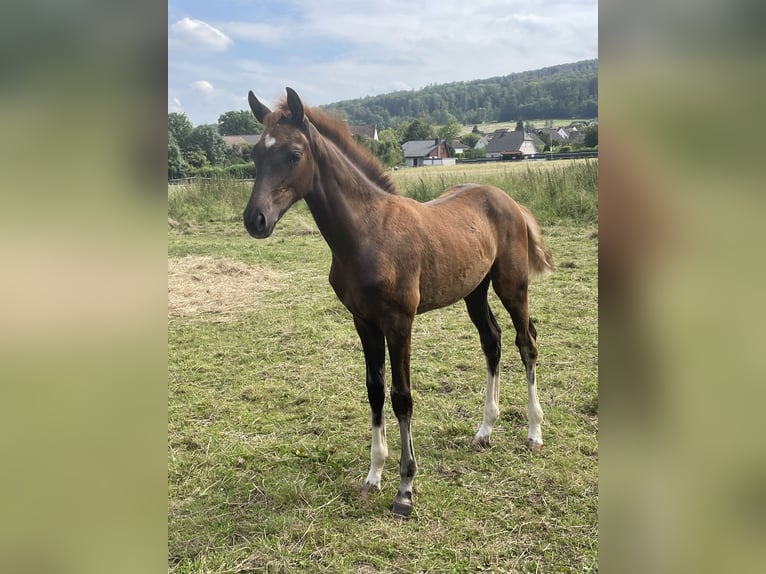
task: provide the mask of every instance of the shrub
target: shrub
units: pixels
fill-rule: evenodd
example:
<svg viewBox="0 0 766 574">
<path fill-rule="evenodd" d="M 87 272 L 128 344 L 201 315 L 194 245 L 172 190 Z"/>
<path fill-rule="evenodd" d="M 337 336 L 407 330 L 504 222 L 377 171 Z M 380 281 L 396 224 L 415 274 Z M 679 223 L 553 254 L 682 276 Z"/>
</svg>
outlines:
<svg viewBox="0 0 766 574">
<path fill-rule="evenodd" d="M 235 179 L 255 179 L 255 167 L 253 162 L 251 162 L 247 163 L 232 165 L 227 167 L 223 170 L 225 175 Z"/>
</svg>

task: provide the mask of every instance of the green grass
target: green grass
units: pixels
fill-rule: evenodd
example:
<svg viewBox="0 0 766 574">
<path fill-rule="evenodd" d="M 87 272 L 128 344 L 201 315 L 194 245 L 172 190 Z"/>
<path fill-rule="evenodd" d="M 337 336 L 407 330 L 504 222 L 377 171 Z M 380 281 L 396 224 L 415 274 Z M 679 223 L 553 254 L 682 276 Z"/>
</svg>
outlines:
<svg viewBox="0 0 766 574">
<path fill-rule="evenodd" d="M 286 277 L 278 289 L 264 293 L 256 306 L 221 323 L 212 314 L 168 319 L 169 572 L 585 572 L 597 570 L 598 428 L 597 369 L 597 236 L 593 222 L 561 222 L 543 227 L 559 268 L 553 275 L 530 286 L 531 311 L 539 334 L 538 390 L 545 415 L 543 452 L 526 451 L 526 388 L 510 319 L 493 295 L 490 303 L 504 332 L 500 401 L 501 413 L 489 450 L 473 451 L 468 445 L 481 420 L 485 369 L 477 335 L 461 304 L 417 317 L 412 344 L 413 439 L 420 470 L 415 480 L 415 509 L 409 522 L 395 519 L 389 511 L 398 483 L 398 434 L 390 405 L 386 407 L 390 456 L 385 467 L 382 493 L 363 501 L 358 493 L 369 466 L 370 425 L 361 348 L 349 314 L 335 297 L 326 279 L 331 256 L 302 202 L 285 216 L 270 239 L 255 242 L 242 228 L 238 212 L 169 229 L 168 256 L 207 255 L 230 258 L 281 272 Z"/>
<path fill-rule="evenodd" d="M 485 164 L 463 164 L 441 167 L 404 168 L 390 174 L 400 193 L 421 201 L 427 201 L 439 196 L 445 189 L 453 185 L 469 182 L 492 184 L 504 190 L 517 200 L 532 209 L 542 223 L 561 223 L 596 224 L 598 219 L 597 187 L 598 183 L 598 160 L 580 160 L 508 162 Z M 210 179 L 202 179 L 188 185 L 169 187 L 168 216 L 171 227 L 182 231 L 196 224 L 219 220 L 239 220 L 252 188 L 252 183 L 219 177 Z"/>
<path fill-rule="evenodd" d="M 570 222 L 595 224 L 598 220 L 597 188 L 598 184 L 598 160 L 573 160 L 529 162 L 507 162 L 488 164 L 460 164 L 448 167 L 416 168 L 402 169 L 392 175 L 401 193 L 423 202 L 439 196 L 449 186 L 469 182 L 490 184 L 503 189 L 518 201 L 531 209 L 542 223 Z"/>
</svg>

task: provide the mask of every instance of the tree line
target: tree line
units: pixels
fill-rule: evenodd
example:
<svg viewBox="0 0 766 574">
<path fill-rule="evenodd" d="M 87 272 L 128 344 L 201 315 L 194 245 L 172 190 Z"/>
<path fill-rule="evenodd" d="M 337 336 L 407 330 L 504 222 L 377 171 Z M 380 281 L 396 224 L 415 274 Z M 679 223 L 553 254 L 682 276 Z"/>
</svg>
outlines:
<svg viewBox="0 0 766 574">
<path fill-rule="evenodd" d="M 176 179 L 199 175 L 206 176 L 227 174 L 237 177 L 254 177 L 251 146 L 247 144 L 227 146 L 222 136 L 235 135 L 252 135 L 262 133 L 263 127 L 248 110 L 226 112 L 219 117 L 217 125 L 210 124 L 194 126 L 184 113 L 174 112 L 168 114 L 168 179 Z M 444 125 L 436 126 L 426 119 L 421 118 L 400 121 L 396 128 L 387 128 L 379 131 L 378 140 L 355 134 L 354 139 L 379 159 L 384 166 L 391 167 L 399 165 L 404 161 L 402 146 L 404 142 L 414 140 L 440 139 L 452 142 L 458 139 L 462 127 L 455 117 L 450 115 Z M 464 137 L 469 145 L 474 145 L 479 135 L 469 134 Z"/>
<path fill-rule="evenodd" d="M 168 179 L 175 179 L 188 177 L 193 175 L 228 174 L 238 177 L 254 177 L 251 155 L 251 146 L 245 145 L 227 147 L 223 136 L 260 134 L 263 128 L 248 110 L 226 112 L 220 115 L 217 124 L 209 124 L 194 126 L 184 113 L 174 112 L 168 114 Z"/>
<path fill-rule="evenodd" d="M 598 116 L 598 60 L 587 60 L 489 79 L 436 85 L 415 91 L 397 92 L 331 104 L 322 107 L 346 117 L 350 124 L 375 124 L 378 128 L 378 141 L 362 136 L 354 136 L 357 141 L 376 156 L 387 167 L 399 166 L 404 160 L 401 146 L 405 141 L 438 138 L 450 143 L 459 140 L 472 148 L 481 135 L 478 125 L 484 122 L 515 122 L 531 132 L 535 126 L 525 120 L 543 118 L 589 118 Z M 235 177 L 254 177 L 250 145 L 227 146 L 222 136 L 259 134 L 264 129 L 248 109 L 222 113 L 216 124 L 194 126 L 184 113 L 173 112 L 168 114 L 168 178 L 174 179 L 197 175 L 231 174 Z M 586 147 L 597 146 L 597 125 L 586 130 Z M 462 126 L 474 124 L 473 131 L 460 137 Z M 483 156 L 482 150 L 469 150 L 465 157 Z"/>
<path fill-rule="evenodd" d="M 593 59 L 486 79 L 433 85 L 419 90 L 402 91 L 333 103 L 323 107 L 342 113 L 352 123 L 375 124 L 382 128 L 395 126 L 404 119 L 425 118 L 435 124 L 445 124 L 449 114 L 465 125 L 546 118 L 595 118 L 598 114 L 598 59 Z"/>
</svg>

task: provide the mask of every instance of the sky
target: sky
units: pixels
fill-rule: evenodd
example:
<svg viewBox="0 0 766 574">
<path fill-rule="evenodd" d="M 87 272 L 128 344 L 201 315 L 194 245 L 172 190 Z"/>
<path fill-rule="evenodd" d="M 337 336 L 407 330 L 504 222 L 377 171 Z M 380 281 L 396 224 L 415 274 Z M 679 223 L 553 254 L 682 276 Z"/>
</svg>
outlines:
<svg viewBox="0 0 766 574">
<path fill-rule="evenodd" d="M 403 90 L 415 90 L 434 84 L 482 79 L 598 57 L 598 0 L 441 0 L 428 3 L 402 0 L 168 0 L 168 112 L 184 112 L 194 125 L 213 123 L 226 111 L 248 109 L 247 94 L 250 89 L 269 106 L 285 93 L 285 86 L 293 87 L 306 105 L 318 105 Z"/>
</svg>

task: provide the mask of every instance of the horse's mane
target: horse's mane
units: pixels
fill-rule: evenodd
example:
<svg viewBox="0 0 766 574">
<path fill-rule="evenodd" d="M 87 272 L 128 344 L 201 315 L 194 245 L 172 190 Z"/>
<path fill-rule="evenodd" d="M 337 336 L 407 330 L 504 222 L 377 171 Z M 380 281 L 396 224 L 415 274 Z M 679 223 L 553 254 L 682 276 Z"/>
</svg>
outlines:
<svg viewBox="0 0 766 574">
<path fill-rule="evenodd" d="M 334 143 L 349 160 L 373 182 L 387 193 L 398 194 L 395 185 L 376 157 L 355 141 L 349 131 L 346 123 L 343 119 L 324 111 L 304 105 L 304 113 L 319 132 Z M 291 115 L 285 99 L 283 100 L 276 111 L 280 113 L 272 114 L 272 121 L 277 122 L 283 117 Z"/>
</svg>

